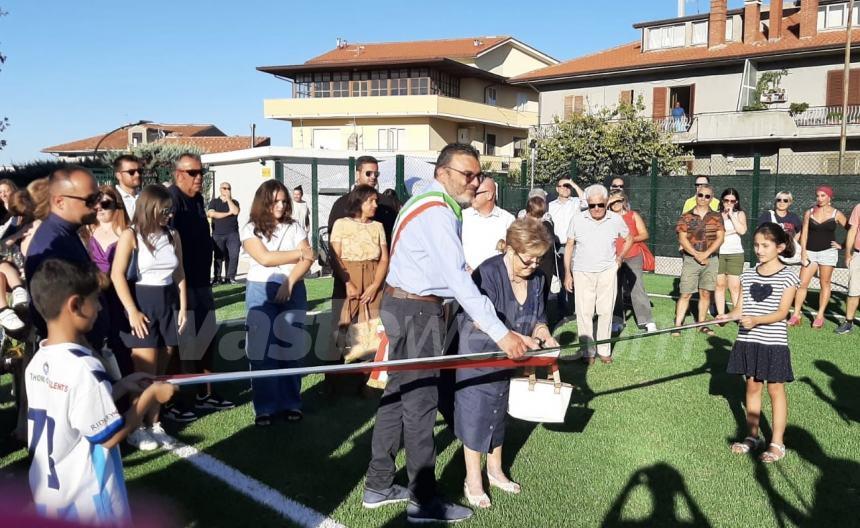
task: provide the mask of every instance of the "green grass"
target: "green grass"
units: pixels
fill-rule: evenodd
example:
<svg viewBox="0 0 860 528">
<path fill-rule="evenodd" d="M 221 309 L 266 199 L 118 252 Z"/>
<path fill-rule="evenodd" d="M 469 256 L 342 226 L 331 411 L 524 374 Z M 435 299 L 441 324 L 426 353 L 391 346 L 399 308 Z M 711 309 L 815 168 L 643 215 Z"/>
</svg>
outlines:
<svg viewBox="0 0 860 528">
<path fill-rule="evenodd" d="M 788 385 L 789 403 L 788 456 L 778 464 L 765 466 L 751 457 L 731 455 L 728 442 L 743 435 L 743 381 L 724 372 L 736 328 L 716 328 L 716 337 L 690 332 L 677 339 L 661 336 L 621 343 L 614 348 L 616 363 L 585 368 L 580 363 L 563 363 L 562 378 L 576 386 L 566 423 L 555 426 L 509 421 L 504 456 L 512 477 L 523 485 L 524 493 L 516 497 L 492 491 L 493 509 L 478 512 L 468 526 L 672 526 L 681 524 L 723 526 L 851 526 L 860 523 L 860 352 L 856 335 L 836 337 L 832 320 L 823 330 L 793 329 L 790 334 L 793 364 L 798 381 Z M 207 416 L 175 433 L 182 440 L 291 497 L 349 526 L 401 526 L 404 522 L 403 508 L 395 506 L 367 512 L 360 505 L 362 484 L 369 457 L 375 401 L 347 397 L 331 402 L 321 395 L 321 376 L 304 378 L 305 420 L 297 424 L 280 423 L 265 431 L 255 428 L 246 384 L 225 385 L 224 394 L 242 403 L 236 409 Z M 190 526 L 270 526 L 288 525 L 274 513 L 232 491 L 167 453 L 129 453 L 124 462 L 131 498 L 157 497 L 174 507 L 180 524 Z M 442 493 L 462 501 L 463 465 L 460 444 L 440 421 L 437 430 L 437 475 Z M 219 287 L 219 319 L 244 317 L 241 287 Z M 23 477 L 27 469 L 24 450 L 3 449 L 0 467 L 6 480 Z M 311 310 L 323 307 L 331 281 L 308 281 Z M 674 305 L 670 299 L 653 299 L 658 326 L 670 326 Z M 674 279 L 654 276 L 646 279 L 648 291 L 670 295 Z M 575 323 L 558 331 L 564 343 L 575 338 Z M 10 423 L 10 407 L 0 408 L 0 428 Z M 244 369 L 241 360 L 224 366 Z M 405 484 L 405 469 L 397 477 Z M 631 323 L 625 332 L 637 332 Z"/>
</svg>

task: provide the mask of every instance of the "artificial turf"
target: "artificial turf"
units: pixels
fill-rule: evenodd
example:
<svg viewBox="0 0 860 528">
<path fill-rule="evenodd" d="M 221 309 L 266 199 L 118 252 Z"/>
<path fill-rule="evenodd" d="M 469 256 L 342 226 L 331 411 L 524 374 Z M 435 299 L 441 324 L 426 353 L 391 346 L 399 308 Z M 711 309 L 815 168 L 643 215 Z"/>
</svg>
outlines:
<svg viewBox="0 0 860 528">
<path fill-rule="evenodd" d="M 689 332 L 678 338 L 659 336 L 616 344 L 614 364 L 586 367 L 576 361 L 562 364 L 562 378 L 576 387 L 565 424 L 543 425 L 509 420 L 503 455 L 512 477 L 523 485 L 523 495 L 512 496 L 490 489 L 493 509 L 478 512 L 468 524 L 474 526 L 809 526 L 857 526 L 860 507 L 860 348 L 857 335 L 835 336 L 833 320 L 817 332 L 807 323 L 789 332 L 796 381 L 787 386 L 789 401 L 788 456 L 776 465 L 764 465 L 752 457 L 731 455 L 729 442 L 743 436 L 743 379 L 724 373 L 736 327 L 715 328 L 717 336 Z M 362 483 L 368 460 L 376 400 L 347 395 L 332 401 L 323 395 L 320 375 L 304 378 L 305 419 L 298 423 L 278 423 L 267 429 L 254 428 L 247 384 L 235 383 L 223 386 L 225 395 L 241 403 L 237 408 L 204 417 L 180 430 L 171 430 L 179 439 L 348 526 L 401 526 L 406 518 L 399 505 L 366 511 L 361 506 Z M 125 459 L 126 476 L 132 500 L 155 499 L 167 504 L 179 526 L 290 526 L 279 515 L 233 491 L 170 454 L 129 452 Z M 461 445 L 439 419 L 437 430 L 437 473 L 441 492 L 462 502 L 463 467 Z M 3 484 L 26 487 L 26 451 L 9 447 L 0 452 Z M 244 317 L 241 285 L 217 289 L 220 320 Z M 331 280 L 308 281 L 310 310 L 326 310 Z M 653 298 L 656 321 L 661 328 L 672 324 L 674 305 L 671 299 Z M 645 283 L 650 293 L 671 294 L 676 282 L 672 277 L 648 276 Z M 0 428 L 6 429 L 15 420 L 9 405 L 0 409 Z M 575 338 L 574 322 L 556 332 L 564 343 Z M 223 364 L 223 368 L 244 369 L 242 359 Z M 624 333 L 639 332 L 631 321 Z M 136 514 L 148 511 L 148 506 L 134 506 Z M 397 477 L 405 485 L 405 469 Z M 765 397 L 764 415 L 770 411 Z"/>
</svg>

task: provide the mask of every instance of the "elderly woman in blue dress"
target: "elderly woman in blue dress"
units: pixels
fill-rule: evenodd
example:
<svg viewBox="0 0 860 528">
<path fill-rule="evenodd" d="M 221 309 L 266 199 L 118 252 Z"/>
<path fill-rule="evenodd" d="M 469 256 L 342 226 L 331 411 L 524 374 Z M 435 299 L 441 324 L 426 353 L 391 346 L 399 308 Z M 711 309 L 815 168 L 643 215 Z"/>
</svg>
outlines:
<svg viewBox="0 0 860 528">
<path fill-rule="evenodd" d="M 481 292 L 494 304 L 499 317 L 509 329 L 544 342 L 544 346 L 557 346 L 547 325 L 543 289 L 546 278 L 539 268 L 542 256 L 553 246 L 550 235 L 540 222 L 532 218 L 517 219 L 508 229 L 505 240 L 500 242 L 500 249 L 504 252 L 483 262 L 472 275 Z M 510 369 L 486 368 L 456 370 L 455 417 L 455 434 L 463 442 L 466 471 L 464 493 L 469 503 L 478 509 L 491 507 L 490 499 L 484 491 L 481 467 L 482 454 L 487 453 L 487 474 L 489 485 L 514 494 L 521 493 L 520 485 L 510 480 L 504 473 L 502 467 L 502 446 L 504 438 L 510 379 L 514 371 Z M 464 354 L 499 350 L 497 345 L 464 312 L 458 316 L 460 333 L 459 353 Z"/>
</svg>

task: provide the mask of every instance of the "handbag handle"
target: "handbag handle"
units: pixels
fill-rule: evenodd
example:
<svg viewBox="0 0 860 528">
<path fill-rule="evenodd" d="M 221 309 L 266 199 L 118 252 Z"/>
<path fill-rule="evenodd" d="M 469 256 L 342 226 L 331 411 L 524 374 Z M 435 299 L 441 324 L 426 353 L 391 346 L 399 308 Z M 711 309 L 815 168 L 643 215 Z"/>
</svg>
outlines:
<svg viewBox="0 0 860 528">
<path fill-rule="evenodd" d="M 524 372 L 528 377 L 528 390 L 533 392 L 537 382 L 536 376 L 535 367 L 525 367 Z"/>
</svg>

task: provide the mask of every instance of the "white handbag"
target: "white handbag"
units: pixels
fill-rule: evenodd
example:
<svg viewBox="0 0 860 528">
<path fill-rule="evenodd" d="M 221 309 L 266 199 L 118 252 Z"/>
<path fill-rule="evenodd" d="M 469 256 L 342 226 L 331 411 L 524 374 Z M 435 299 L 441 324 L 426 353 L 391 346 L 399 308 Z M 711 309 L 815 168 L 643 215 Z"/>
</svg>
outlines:
<svg viewBox="0 0 860 528">
<path fill-rule="evenodd" d="M 534 369 L 527 369 L 528 377 L 511 378 L 508 405 L 508 415 L 526 421 L 545 423 L 563 423 L 569 406 L 573 388 L 571 384 L 561 382 L 560 375 L 556 364 L 552 369 L 552 380 L 537 380 Z"/>
</svg>

